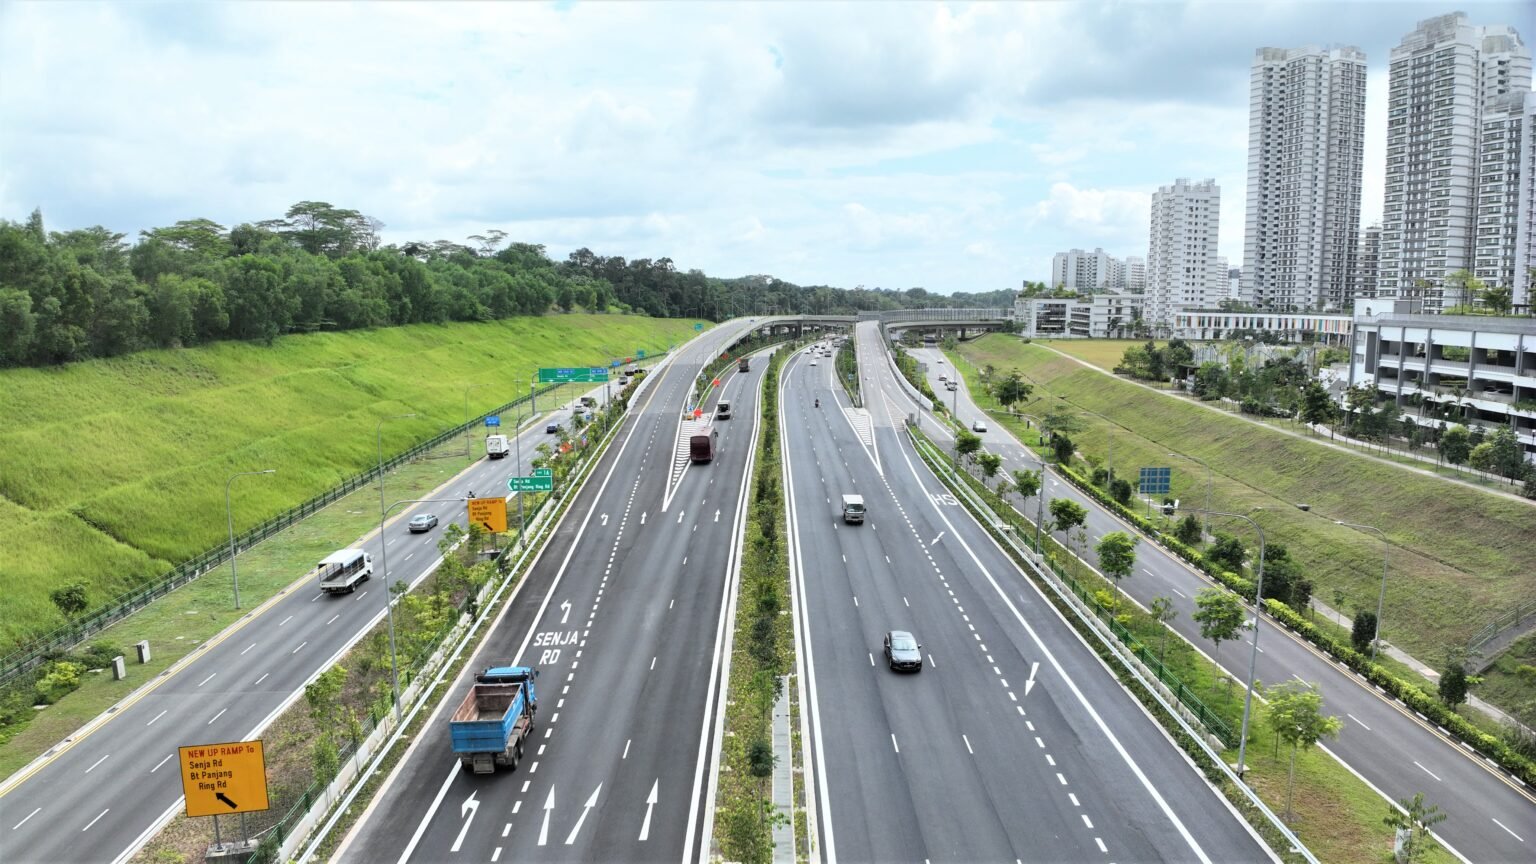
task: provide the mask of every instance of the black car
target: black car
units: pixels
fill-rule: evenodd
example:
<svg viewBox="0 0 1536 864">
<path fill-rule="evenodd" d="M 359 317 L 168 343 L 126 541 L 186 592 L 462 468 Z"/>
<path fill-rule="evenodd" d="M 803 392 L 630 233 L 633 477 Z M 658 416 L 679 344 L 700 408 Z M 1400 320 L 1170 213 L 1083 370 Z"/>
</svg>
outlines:
<svg viewBox="0 0 1536 864">
<path fill-rule="evenodd" d="M 415 515 L 409 522 L 408 527 L 410 533 L 421 533 L 429 531 L 437 526 L 439 522 L 438 518 L 434 514 L 426 513 Z"/>
<path fill-rule="evenodd" d="M 558 434 L 561 430 L 561 425 L 557 422 L 551 422 L 546 427 L 546 433 L 551 434 Z"/>
<path fill-rule="evenodd" d="M 888 662 L 889 668 L 894 671 L 908 671 L 921 672 L 923 665 L 922 646 L 916 642 L 912 634 L 906 631 L 889 631 L 884 638 L 884 655 Z"/>
</svg>

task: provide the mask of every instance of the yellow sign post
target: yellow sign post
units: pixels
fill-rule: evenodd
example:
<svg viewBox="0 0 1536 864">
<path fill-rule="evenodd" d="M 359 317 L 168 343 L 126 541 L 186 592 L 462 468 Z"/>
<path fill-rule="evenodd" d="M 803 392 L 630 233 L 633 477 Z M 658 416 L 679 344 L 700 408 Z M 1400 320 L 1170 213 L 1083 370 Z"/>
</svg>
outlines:
<svg viewBox="0 0 1536 864">
<path fill-rule="evenodd" d="M 179 747 L 182 780 L 186 804 L 185 813 L 190 817 L 266 811 L 269 807 L 262 740 Z"/>
<path fill-rule="evenodd" d="M 492 533 L 504 533 L 508 530 L 506 502 L 504 498 L 496 497 L 470 499 L 468 503 L 469 522 L 480 526 Z"/>
</svg>

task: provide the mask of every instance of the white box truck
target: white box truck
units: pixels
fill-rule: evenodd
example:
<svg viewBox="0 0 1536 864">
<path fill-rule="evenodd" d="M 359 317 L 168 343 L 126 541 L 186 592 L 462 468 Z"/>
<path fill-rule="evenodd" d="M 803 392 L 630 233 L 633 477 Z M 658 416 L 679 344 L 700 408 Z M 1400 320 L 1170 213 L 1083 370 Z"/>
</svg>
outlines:
<svg viewBox="0 0 1536 864">
<path fill-rule="evenodd" d="M 486 450 L 488 458 L 493 459 L 499 459 L 505 457 L 510 453 L 511 449 L 507 435 L 497 434 L 493 434 L 486 437 Z"/>
<path fill-rule="evenodd" d="M 842 516 L 845 523 L 860 524 L 864 521 L 865 505 L 861 495 L 845 494 L 842 497 Z"/>
</svg>

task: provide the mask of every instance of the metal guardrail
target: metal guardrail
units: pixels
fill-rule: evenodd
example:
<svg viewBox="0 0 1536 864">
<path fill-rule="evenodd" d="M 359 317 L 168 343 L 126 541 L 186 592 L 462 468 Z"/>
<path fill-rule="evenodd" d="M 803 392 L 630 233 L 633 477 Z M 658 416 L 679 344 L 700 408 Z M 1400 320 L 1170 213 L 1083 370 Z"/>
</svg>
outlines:
<svg viewBox="0 0 1536 864">
<path fill-rule="evenodd" d="M 91 636 L 122 620 L 157 599 L 193 581 L 228 560 L 231 546 L 224 542 L 174 567 L 150 584 L 118 596 L 111 605 L 42 636 L 0 659 L 0 685 L 40 664 L 49 654 L 75 646 Z M 530 396 L 525 396 L 479 414 L 471 422 L 458 424 L 387 459 L 383 464 L 347 478 L 336 486 L 238 535 L 235 541 L 236 550 L 245 550 L 276 534 L 351 493 L 374 482 L 382 471 L 387 472 L 463 434 L 467 429 L 474 428 L 487 416 L 500 414 L 559 388 L 562 384 L 548 384 Z M 664 357 L 667 351 L 652 356 Z"/>
<path fill-rule="evenodd" d="M 1536 597 L 1505 611 L 1471 637 L 1468 641 L 1468 654 L 1475 654 L 1490 641 L 1506 630 L 1524 623 L 1529 618 L 1536 617 Z"/>
</svg>

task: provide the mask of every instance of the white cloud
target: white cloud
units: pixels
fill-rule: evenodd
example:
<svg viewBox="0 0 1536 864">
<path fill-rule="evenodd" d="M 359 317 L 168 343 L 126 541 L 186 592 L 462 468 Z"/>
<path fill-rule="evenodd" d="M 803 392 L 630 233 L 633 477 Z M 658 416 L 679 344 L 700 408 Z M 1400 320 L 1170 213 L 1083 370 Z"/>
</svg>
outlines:
<svg viewBox="0 0 1536 864">
<path fill-rule="evenodd" d="M 388 240 L 458 238 L 496 226 L 560 255 L 578 246 L 628 257 L 665 257 L 716 274 L 769 273 L 802 282 L 982 291 L 1044 276 L 1052 251 L 1099 244 L 1119 255 L 1144 253 L 1149 192 L 1177 177 L 1216 177 L 1223 185 L 1222 253 L 1240 261 L 1247 123 L 1247 72 L 1254 47 L 1271 44 L 1356 43 L 1372 58 L 1364 212 L 1379 215 L 1381 110 L 1387 47 L 1439 6 L 1412 4 L 613 4 L 148 4 L 13 2 L 0 7 L 0 218 L 19 219 L 39 205 L 53 229 L 102 224 L 125 233 L 203 215 L 227 224 L 274 217 L 298 200 L 327 200 L 381 218 Z M 1521 22 L 1517 3 L 1474 6 L 1479 22 Z"/>
</svg>

